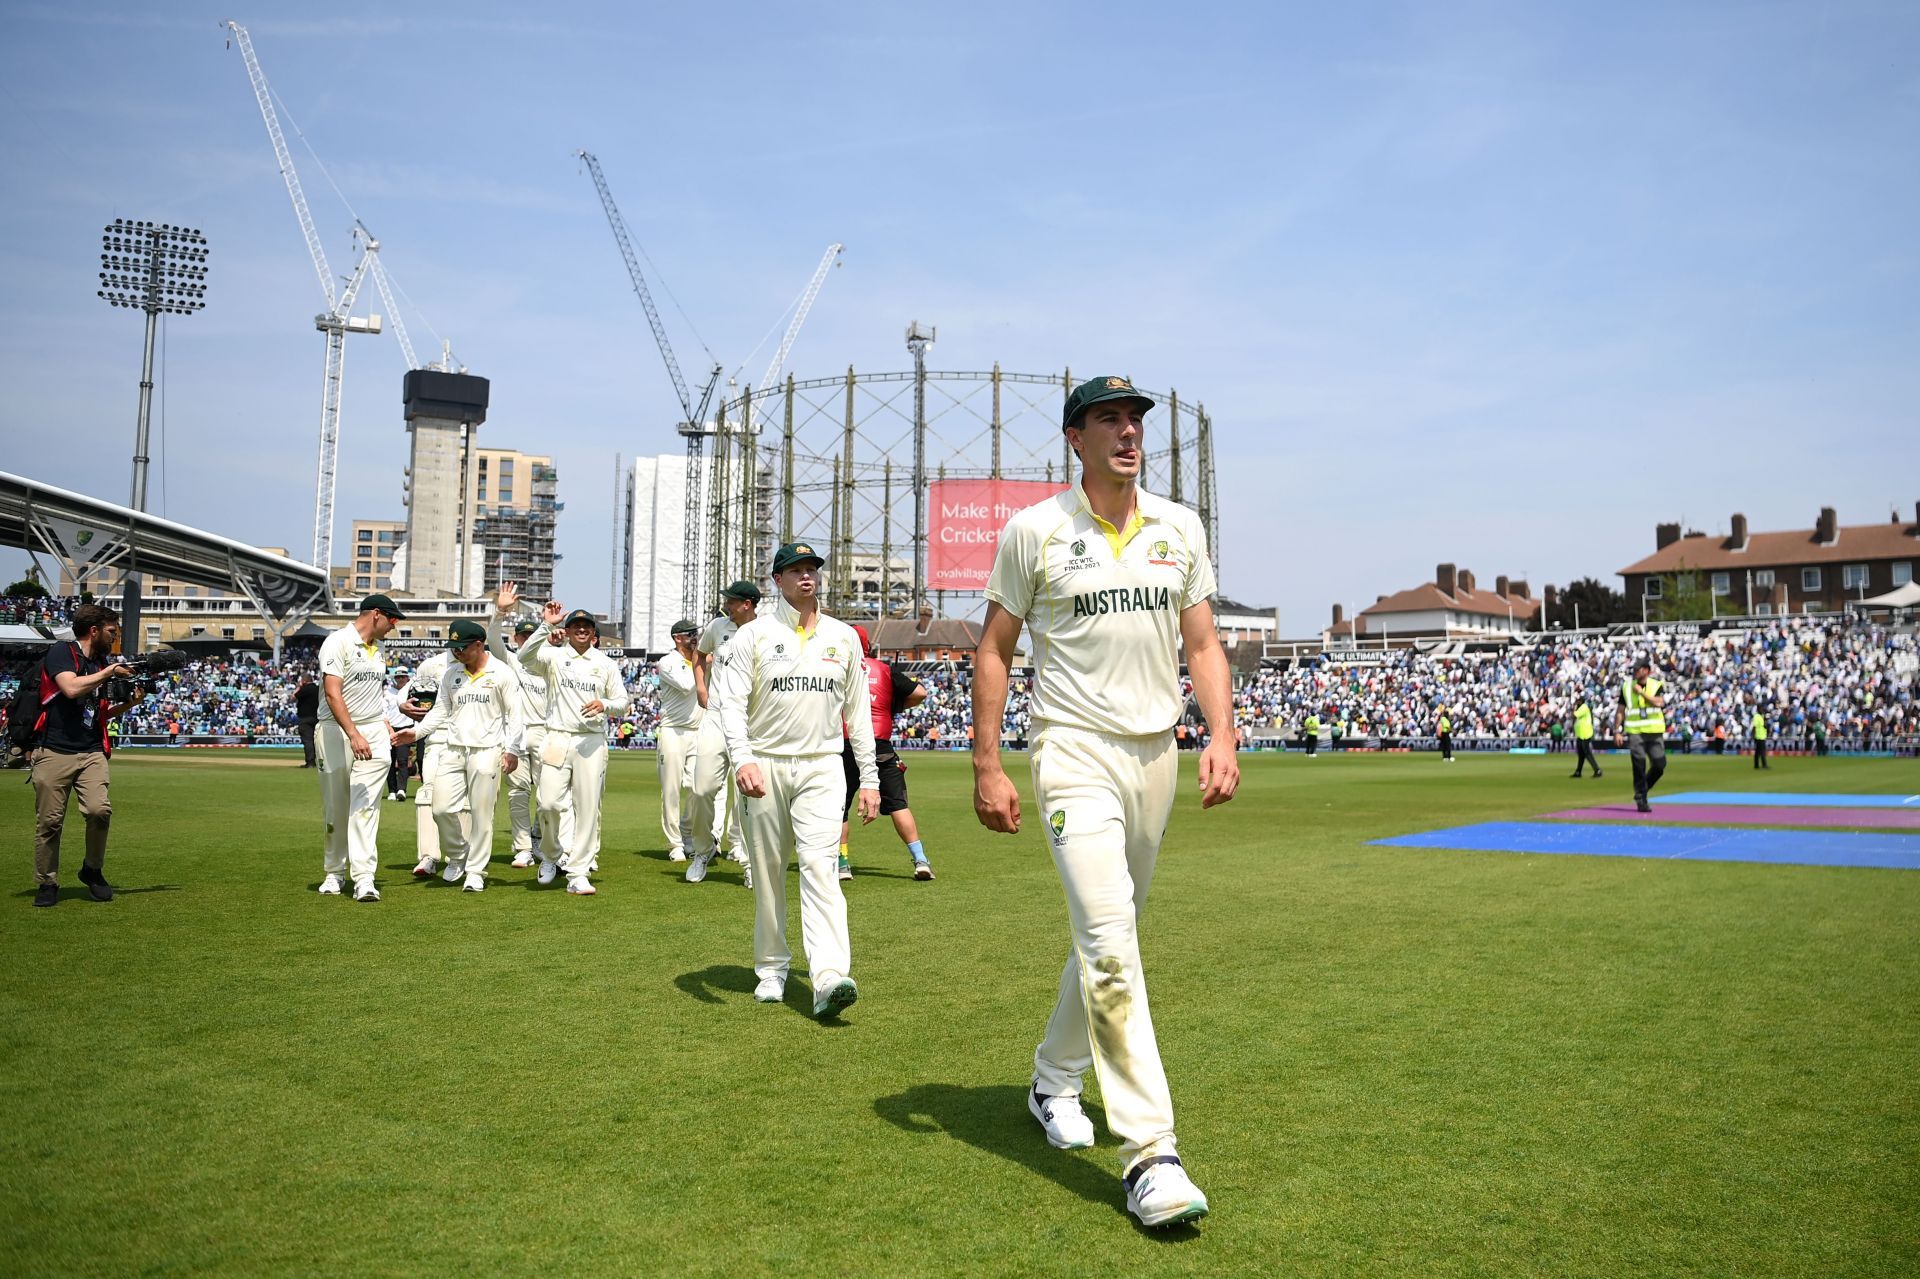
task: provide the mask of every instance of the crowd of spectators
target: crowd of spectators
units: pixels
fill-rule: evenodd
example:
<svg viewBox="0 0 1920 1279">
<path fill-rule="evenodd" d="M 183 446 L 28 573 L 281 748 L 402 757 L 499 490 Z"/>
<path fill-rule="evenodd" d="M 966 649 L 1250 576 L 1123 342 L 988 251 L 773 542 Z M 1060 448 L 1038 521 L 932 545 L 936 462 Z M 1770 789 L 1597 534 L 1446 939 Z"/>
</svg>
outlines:
<svg viewBox="0 0 1920 1279">
<path fill-rule="evenodd" d="M 72 612 L 83 602 L 78 596 L 43 596 L 8 595 L 0 597 L 0 625 L 27 625 L 54 628 L 68 625 Z"/>
<path fill-rule="evenodd" d="M 1323 732 L 1349 737 L 1432 737 L 1444 711 L 1456 737 L 1553 738 L 1567 731 L 1580 698 L 1592 707 L 1596 734 L 1611 739 L 1619 728 L 1619 691 L 1636 656 L 1649 653 L 1668 688 L 1669 738 L 1745 743 L 1755 709 L 1763 710 L 1775 737 L 1873 741 L 1920 736 L 1920 654 L 1913 631 L 1855 618 L 1795 618 L 1752 629 L 1720 631 L 1706 637 L 1655 635 L 1621 642 L 1596 633 L 1547 636 L 1499 651 L 1443 656 L 1403 649 L 1367 664 L 1312 659 L 1284 670 L 1262 671 L 1235 692 L 1235 719 L 1245 738 L 1296 738 L 1309 714 L 1318 715 Z M 292 695 L 302 676 L 317 677 L 314 650 L 300 647 L 278 665 L 246 655 L 197 660 L 180 671 L 158 677 L 152 694 L 118 724 L 121 735 L 291 736 L 296 730 Z M 959 664 L 907 664 L 929 694 L 923 704 L 897 712 L 894 737 L 904 743 L 962 746 L 969 741 L 972 711 L 969 671 Z M 628 712 L 608 728 L 617 746 L 650 746 L 660 707 L 658 677 L 648 660 L 617 658 L 632 698 Z M 1016 675 L 1009 690 L 1002 737 L 1015 744 L 1028 737 L 1031 693 L 1027 676 Z M 1191 703 L 1181 745 L 1204 745 L 1206 734 Z M 10 699 L 19 669 L 0 670 L 0 706 Z"/>
<path fill-rule="evenodd" d="M 1794 617 L 1755 629 L 1718 631 L 1706 637 L 1658 635 L 1619 641 L 1594 633 L 1547 637 L 1496 652 L 1443 657 L 1403 649 L 1374 664 L 1311 662 L 1280 671 L 1264 671 L 1236 694 L 1236 715 L 1243 729 L 1295 735 L 1310 713 L 1345 736 L 1432 737 L 1444 711 L 1456 736 L 1554 738 L 1571 724 L 1574 709 L 1584 698 L 1593 711 L 1595 734 L 1609 739 L 1619 731 L 1621 690 L 1636 656 L 1649 654 L 1667 688 L 1668 736 L 1683 741 L 1747 741 L 1753 716 L 1759 709 L 1776 736 L 1874 740 L 1920 734 L 1915 668 L 1920 665 L 1914 632 L 1854 617 Z"/>
</svg>

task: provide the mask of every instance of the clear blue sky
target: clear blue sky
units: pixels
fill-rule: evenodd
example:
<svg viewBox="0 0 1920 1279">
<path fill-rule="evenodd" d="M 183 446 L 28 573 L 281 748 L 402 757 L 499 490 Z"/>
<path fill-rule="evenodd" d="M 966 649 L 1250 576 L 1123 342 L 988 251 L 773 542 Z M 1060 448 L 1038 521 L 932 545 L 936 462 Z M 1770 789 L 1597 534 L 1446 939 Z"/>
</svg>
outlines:
<svg viewBox="0 0 1920 1279">
<path fill-rule="evenodd" d="M 1206 403 L 1218 425 L 1224 591 L 1247 603 L 1280 605 L 1288 634 L 1428 577 L 1438 559 L 1544 582 L 1611 573 L 1649 550 L 1660 519 L 1717 529 L 1738 509 L 1758 528 L 1809 526 L 1821 504 L 1863 523 L 1920 500 L 1920 172 L 1920 8 L 1846 1 L 1802 4 L 878 5 L 534 6 L 8 4 L 0 73 L 4 167 L 0 467 L 119 501 L 126 499 L 138 377 L 140 319 L 95 299 L 98 227 L 117 216 L 200 225 L 215 248 L 208 310 L 168 326 L 165 441 L 149 504 L 173 518 L 259 544 L 309 546 L 320 362 L 319 290 L 224 17 L 247 24 L 272 84 L 358 211 L 381 236 L 423 352 L 437 329 L 494 389 L 488 441 L 556 455 L 565 502 L 559 592 L 571 603 L 606 607 L 612 455 L 675 451 L 673 397 L 574 148 L 600 154 L 630 226 L 729 368 L 758 343 L 832 239 L 849 246 L 789 364 L 800 377 L 909 367 L 899 336 L 909 318 L 939 325 L 934 368 L 1117 371 Z M 387 338 L 349 342 L 336 536 L 352 517 L 397 517 L 405 452 L 398 348 Z M 295 152 L 334 268 L 350 269 L 349 217 L 296 139 Z M 687 367 L 700 347 L 663 298 Z"/>
</svg>

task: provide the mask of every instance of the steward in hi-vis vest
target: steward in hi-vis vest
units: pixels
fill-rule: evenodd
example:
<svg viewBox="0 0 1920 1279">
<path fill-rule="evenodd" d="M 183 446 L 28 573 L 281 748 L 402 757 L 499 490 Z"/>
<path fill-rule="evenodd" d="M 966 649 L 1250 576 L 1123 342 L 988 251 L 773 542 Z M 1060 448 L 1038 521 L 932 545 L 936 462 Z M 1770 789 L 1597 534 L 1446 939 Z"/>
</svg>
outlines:
<svg viewBox="0 0 1920 1279">
<path fill-rule="evenodd" d="M 1623 686 L 1624 727 L 1633 767 L 1635 803 L 1639 812 L 1651 812 L 1648 794 L 1661 778 L 1666 768 L 1664 699 L 1662 682 L 1651 677 L 1651 661 L 1643 656 L 1635 663 L 1633 676 Z"/>
<path fill-rule="evenodd" d="M 1596 780 L 1603 775 L 1593 747 L 1594 730 L 1592 709 L 1587 700 L 1586 695 L 1577 693 L 1574 713 L 1574 732 L 1577 753 L 1576 770 L 1572 777 L 1582 778 L 1584 768 L 1591 763 Z"/>
<path fill-rule="evenodd" d="M 1768 729 L 1764 711 L 1756 706 L 1751 723 L 1751 733 L 1753 741 L 1753 750 L 1754 768 L 1759 769 L 1771 768 L 1767 758 L 1767 747 Z"/>
</svg>

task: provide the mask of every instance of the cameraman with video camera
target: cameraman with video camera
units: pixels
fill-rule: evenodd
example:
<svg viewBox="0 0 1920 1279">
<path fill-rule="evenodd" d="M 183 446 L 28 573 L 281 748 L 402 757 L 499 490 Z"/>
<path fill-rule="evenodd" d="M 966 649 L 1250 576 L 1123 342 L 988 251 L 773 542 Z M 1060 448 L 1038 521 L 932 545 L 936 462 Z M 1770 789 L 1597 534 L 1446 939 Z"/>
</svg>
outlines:
<svg viewBox="0 0 1920 1279">
<path fill-rule="evenodd" d="M 86 825 L 86 852 L 78 877 L 96 901 L 111 901 L 114 892 L 102 872 L 111 816 L 109 789 L 109 723 L 146 696 L 136 683 L 112 690 L 123 700 L 109 701 L 109 681 L 130 681 L 136 670 L 112 655 L 122 633 L 118 613 L 98 604 L 81 604 L 72 615 L 73 641 L 55 644 L 39 666 L 39 712 L 33 724 L 38 734 L 31 765 L 31 780 L 36 798 L 35 872 L 38 886 L 33 905 L 46 908 L 57 904 L 60 843 L 70 795 L 76 794 Z"/>
</svg>

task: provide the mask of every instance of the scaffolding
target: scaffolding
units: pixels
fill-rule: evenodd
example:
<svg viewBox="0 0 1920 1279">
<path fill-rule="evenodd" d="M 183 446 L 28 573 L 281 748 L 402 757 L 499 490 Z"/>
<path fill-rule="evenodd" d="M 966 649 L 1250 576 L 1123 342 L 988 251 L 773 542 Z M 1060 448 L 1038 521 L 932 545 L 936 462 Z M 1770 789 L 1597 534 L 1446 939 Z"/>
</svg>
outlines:
<svg viewBox="0 0 1920 1279">
<path fill-rule="evenodd" d="M 701 553 L 686 576 L 683 604 L 687 616 L 704 616 L 726 584 L 737 578 L 764 579 L 777 544 L 803 539 L 828 548 L 822 599 L 837 616 L 874 619 L 973 609 L 978 591 L 928 591 L 928 488 L 935 479 L 991 478 L 1072 483 L 1073 454 L 1060 427 L 1065 398 L 1076 383 L 1071 369 L 1055 374 L 1004 373 L 997 364 L 989 371 L 915 370 L 795 380 L 762 391 L 748 390 L 720 405 L 700 459 L 690 458 L 689 491 L 698 491 Z M 1148 416 L 1142 487 L 1197 510 L 1206 532 L 1217 572 L 1220 553 L 1211 421 L 1203 404 L 1166 392 L 1142 390 L 1157 406 Z"/>
</svg>

